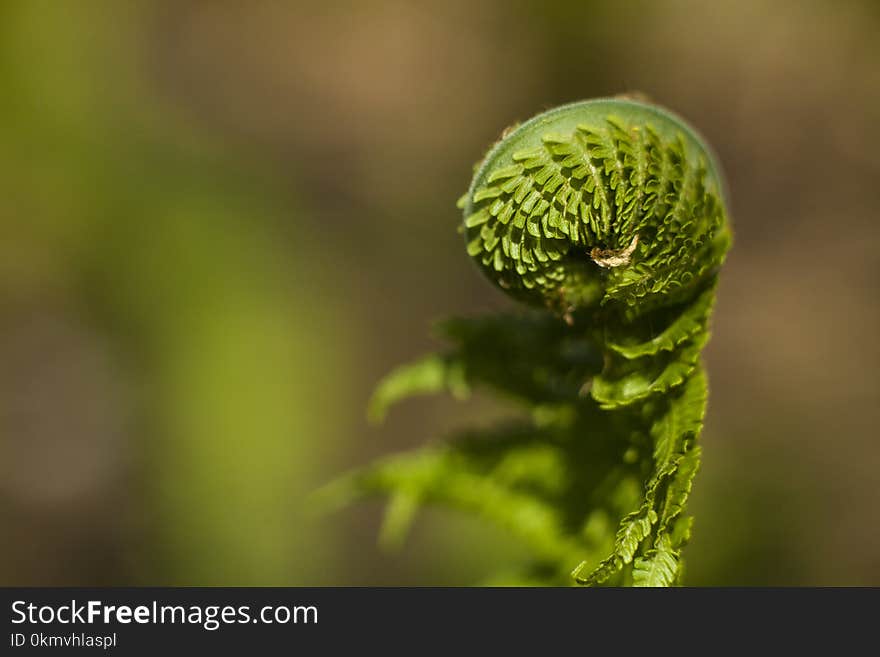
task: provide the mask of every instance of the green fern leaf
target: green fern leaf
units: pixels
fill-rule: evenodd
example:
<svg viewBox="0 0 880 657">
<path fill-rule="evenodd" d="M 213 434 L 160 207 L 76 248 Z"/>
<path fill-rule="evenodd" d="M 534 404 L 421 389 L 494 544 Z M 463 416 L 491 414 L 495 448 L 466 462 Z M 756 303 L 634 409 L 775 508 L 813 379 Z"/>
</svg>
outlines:
<svg viewBox="0 0 880 657">
<path fill-rule="evenodd" d="M 672 585 L 675 580 L 679 566 L 678 554 L 672 548 L 669 536 L 663 535 L 657 542 L 656 546 L 650 550 L 642 557 L 635 560 L 632 577 L 634 586 L 641 587 L 666 587 Z"/>
<path fill-rule="evenodd" d="M 448 390 L 460 398 L 465 398 L 469 392 L 460 363 L 453 358 L 431 354 L 415 362 L 399 367 L 381 381 L 369 403 L 368 416 L 372 422 L 379 422 L 383 420 L 389 408 L 400 401 L 414 395 L 435 393 Z"/>
<path fill-rule="evenodd" d="M 459 200 L 466 250 L 489 280 L 512 297 L 532 307 L 532 311 L 444 321 L 437 328 L 449 349 L 399 369 L 381 382 L 370 404 L 370 416 L 379 420 L 391 405 L 411 395 L 449 391 L 459 398 L 478 386 L 508 398 L 522 411 L 517 421 L 489 429 L 460 433 L 444 443 L 374 463 L 323 488 L 317 498 L 328 506 L 341 506 L 368 495 L 386 495 L 390 500 L 380 537 L 384 544 L 399 543 L 421 505 L 436 504 L 475 514 L 508 530 L 531 548 L 532 560 L 523 570 L 488 580 L 541 584 L 576 583 L 666 586 L 680 582 L 683 571 L 680 551 L 690 537 L 692 519 L 684 514 L 700 459 L 700 438 L 708 390 L 699 354 L 706 343 L 718 274 L 731 242 L 720 172 L 711 152 L 700 137 L 677 117 L 652 105 L 627 100 L 603 99 L 559 107 L 509 130 L 478 164 L 468 192 Z"/>
<path fill-rule="evenodd" d="M 692 304 L 685 305 L 669 324 L 658 333 L 645 340 L 642 334 L 646 325 L 652 330 L 656 330 L 651 318 L 638 322 L 626 327 L 614 327 L 614 338 L 606 339 L 605 344 L 612 351 L 628 359 L 634 359 L 655 355 L 662 351 L 672 351 L 698 334 L 704 332 L 714 303 L 715 295 L 714 284 L 705 290 Z"/>
<path fill-rule="evenodd" d="M 701 350 L 708 339 L 708 334 L 703 333 L 696 336 L 679 349 L 659 356 L 632 360 L 621 359 L 616 361 L 612 358 L 605 372 L 594 379 L 591 391 L 593 397 L 604 409 L 612 409 L 628 405 L 644 400 L 653 395 L 662 394 L 683 383 L 696 369 Z"/>
</svg>

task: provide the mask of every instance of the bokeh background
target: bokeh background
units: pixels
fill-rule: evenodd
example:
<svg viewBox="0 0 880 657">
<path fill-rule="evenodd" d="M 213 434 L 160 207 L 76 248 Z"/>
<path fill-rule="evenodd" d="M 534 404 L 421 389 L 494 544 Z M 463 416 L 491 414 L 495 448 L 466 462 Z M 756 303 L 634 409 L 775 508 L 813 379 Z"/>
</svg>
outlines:
<svg viewBox="0 0 880 657">
<path fill-rule="evenodd" d="M 880 4 L 865 2 L 621 2 L 493 0 L 298 2 L 3 0 L 0 11 L 0 584 L 357 585 L 470 584 L 522 555 L 508 535 L 451 512 L 427 512 L 402 550 L 390 555 L 375 547 L 381 505 L 364 504 L 330 517 L 314 517 L 307 493 L 335 475 L 374 457 L 437 438 L 453 427 L 505 412 L 485 401 L 414 400 L 397 409 L 382 428 L 367 425 L 364 410 L 372 386 L 392 366 L 437 346 L 428 333 L 432 319 L 505 307 L 510 303 L 482 279 L 463 251 L 454 203 L 469 183 L 472 166 L 505 126 L 562 102 L 638 90 L 688 118 L 714 145 L 727 172 L 737 240 L 724 273 L 708 356 L 711 396 L 703 465 L 692 504 L 698 522 L 687 554 L 689 583 L 697 585 L 880 585 L 880 219 Z"/>
</svg>

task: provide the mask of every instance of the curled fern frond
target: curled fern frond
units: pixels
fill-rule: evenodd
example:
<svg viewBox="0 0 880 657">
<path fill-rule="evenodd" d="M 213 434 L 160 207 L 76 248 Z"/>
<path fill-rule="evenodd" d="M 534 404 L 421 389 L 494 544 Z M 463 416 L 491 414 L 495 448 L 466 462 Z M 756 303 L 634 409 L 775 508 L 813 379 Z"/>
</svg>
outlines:
<svg viewBox="0 0 880 657">
<path fill-rule="evenodd" d="M 684 513 L 700 457 L 699 441 L 708 390 L 699 354 L 706 343 L 718 273 L 731 242 L 720 170 L 704 141 L 679 118 L 653 105 L 629 100 L 603 99 L 568 105 L 543 113 L 507 132 L 479 164 L 467 194 L 460 201 L 467 252 L 490 281 L 531 308 L 528 312 L 446 321 L 438 327 L 451 348 L 395 371 L 380 384 L 369 411 L 380 419 L 390 405 L 411 395 L 447 391 L 463 399 L 473 387 L 484 387 L 509 398 L 528 412 L 516 424 L 454 436 L 440 447 L 429 447 L 368 466 L 328 486 L 322 493 L 344 504 L 363 495 L 382 494 L 391 499 L 382 540 L 398 542 L 420 504 L 441 504 L 474 513 L 508 529 L 531 548 L 533 559 L 516 581 L 556 584 L 564 583 L 666 586 L 681 581 L 681 550 L 690 536 L 691 519 Z"/>
</svg>

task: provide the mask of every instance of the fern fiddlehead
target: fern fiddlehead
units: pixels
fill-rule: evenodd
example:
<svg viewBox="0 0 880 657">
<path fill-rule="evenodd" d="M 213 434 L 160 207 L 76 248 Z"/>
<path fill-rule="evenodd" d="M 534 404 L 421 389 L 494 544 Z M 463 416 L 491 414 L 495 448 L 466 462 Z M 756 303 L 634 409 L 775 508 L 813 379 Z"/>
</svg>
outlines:
<svg viewBox="0 0 880 657">
<path fill-rule="evenodd" d="M 448 320 L 438 327 L 452 348 L 398 369 L 380 383 L 371 405 L 371 416 L 381 417 L 390 405 L 409 395 L 447 390 L 463 398 L 473 386 L 484 386 L 512 399 L 528 411 L 524 417 L 495 428 L 462 432 L 442 444 L 384 460 L 335 481 L 322 492 L 337 504 L 371 493 L 390 496 L 381 539 L 399 541 L 420 504 L 441 504 L 476 513 L 510 530 L 529 546 L 533 559 L 518 576 L 493 583 L 671 585 L 681 580 L 681 550 L 689 538 L 691 522 L 684 509 L 700 459 L 699 441 L 708 390 L 699 352 L 706 343 L 717 275 L 731 242 L 720 171 L 708 147 L 681 119 L 651 104 L 619 99 L 600 99 L 567 105 L 544 113 L 507 132 L 482 160 L 461 205 L 467 251 L 488 279 L 533 310 L 490 317 Z"/>
</svg>

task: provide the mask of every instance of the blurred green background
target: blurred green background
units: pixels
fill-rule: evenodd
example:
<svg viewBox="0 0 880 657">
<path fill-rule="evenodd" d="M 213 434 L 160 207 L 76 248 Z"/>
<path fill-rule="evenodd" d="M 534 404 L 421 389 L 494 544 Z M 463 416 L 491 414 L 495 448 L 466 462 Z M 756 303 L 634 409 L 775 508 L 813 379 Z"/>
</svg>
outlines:
<svg viewBox="0 0 880 657">
<path fill-rule="evenodd" d="M 880 303 L 880 156 L 880 6 L 875 2 L 785 2 L 369 1 L 355 3 L 3 0 L 0 11 L 0 585 L 351 585 L 470 584 L 522 556 L 508 535 L 451 512 L 427 512 L 402 551 L 389 555 L 376 548 L 379 503 L 315 519 L 306 494 L 333 476 L 376 456 L 434 439 L 456 425 L 488 421 L 504 411 L 480 399 L 464 405 L 443 399 L 411 401 L 377 428 L 365 423 L 364 406 L 377 379 L 396 364 L 436 346 L 428 334 L 432 319 L 507 307 L 509 302 L 484 281 L 465 255 L 454 204 L 469 182 L 472 165 L 507 125 L 562 102 L 638 90 L 690 119 L 715 147 L 727 172 L 737 240 L 724 274 L 707 358 L 712 387 L 703 466 L 694 494 L 695 538 L 687 553 L 690 585 L 880 585 Z"/>
</svg>

